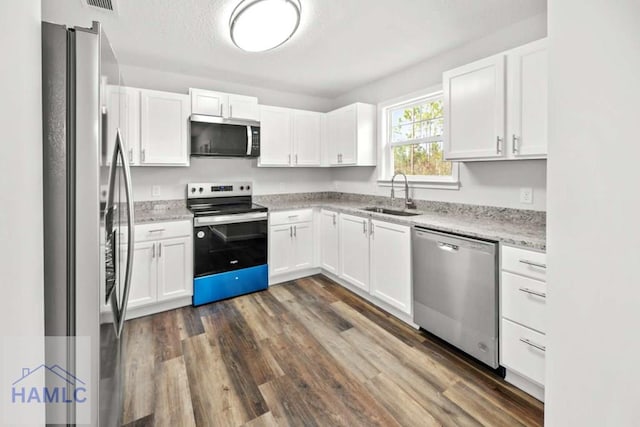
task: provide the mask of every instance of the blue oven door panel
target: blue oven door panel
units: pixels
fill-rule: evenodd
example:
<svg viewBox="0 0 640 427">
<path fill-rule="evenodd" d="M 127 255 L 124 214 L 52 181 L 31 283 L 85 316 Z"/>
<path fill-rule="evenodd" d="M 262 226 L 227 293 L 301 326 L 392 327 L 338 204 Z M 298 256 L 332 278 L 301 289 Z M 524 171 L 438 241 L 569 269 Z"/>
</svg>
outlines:
<svg viewBox="0 0 640 427">
<path fill-rule="evenodd" d="M 267 264 L 221 273 L 200 277 L 194 278 L 194 284 L 193 305 L 196 306 L 245 294 L 267 289 L 268 285 L 268 268 Z"/>
</svg>

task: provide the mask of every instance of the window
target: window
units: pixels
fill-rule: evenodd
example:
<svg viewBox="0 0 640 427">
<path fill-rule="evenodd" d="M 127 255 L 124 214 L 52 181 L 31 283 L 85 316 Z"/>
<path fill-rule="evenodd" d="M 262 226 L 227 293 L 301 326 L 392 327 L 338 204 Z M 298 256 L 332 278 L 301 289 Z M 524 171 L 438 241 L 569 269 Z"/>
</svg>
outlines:
<svg viewBox="0 0 640 427">
<path fill-rule="evenodd" d="M 405 173 L 410 181 L 420 183 L 431 183 L 435 186 L 450 187 L 452 183 L 457 189 L 458 179 L 458 165 L 444 159 L 443 140 L 443 99 L 441 90 L 429 94 L 389 103 L 383 105 L 380 111 L 382 127 L 383 161 L 382 181 L 390 180 L 394 173 Z"/>
</svg>

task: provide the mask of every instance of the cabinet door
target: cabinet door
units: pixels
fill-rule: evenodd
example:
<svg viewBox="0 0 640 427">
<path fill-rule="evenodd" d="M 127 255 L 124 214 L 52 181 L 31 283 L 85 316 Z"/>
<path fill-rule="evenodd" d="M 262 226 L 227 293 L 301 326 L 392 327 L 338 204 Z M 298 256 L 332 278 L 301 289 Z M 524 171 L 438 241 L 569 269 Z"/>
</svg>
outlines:
<svg viewBox="0 0 640 427">
<path fill-rule="evenodd" d="M 134 247 L 134 260 L 133 265 L 131 287 L 129 294 L 128 308 L 136 307 L 154 303 L 157 297 L 157 259 L 156 242 L 144 242 L 142 243 L 136 243 Z M 123 259 L 126 259 L 126 254 L 123 254 Z M 127 248 L 123 246 L 123 252 Z"/>
<path fill-rule="evenodd" d="M 321 263 L 321 267 L 327 271 L 337 275 L 339 274 L 339 249 L 340 251 L 339 238 L 338 215 L 336 212 L 326 210 L 322 210 L 320 217 L 320 237 Z"/>
<path fill-rule="evenodd" d="M 291 270 L 293 266 L 293 262 L 292 258 L 293 252 L 293 229 L 291 225 L 284 225 L 280 226 L 270 226 L 269 245 L 270 245 L 269 256 L 269 270 L 271 275 L 274 275 L 287 272 Z"/>
<path fill-rule="evenodd" d="M 313 222 L 305 222 L 303 223 L 298 223 L 293 225 L 293 239 L 294 243 L 293 258 L 293 268 L 296 269 L 312 268 L 314 263 L 313 236 Z"/>
<path fill-rule="evenodd" d="M 368 292 L 369 290 L 369 248 L 368 219 L 349 215 L 340 214 L 340 258 L 341 272 L 340 276 L 354 285 Z"/>
<path fill-rule="evenodd" d="M 143 90 L 141 94 L 141 143 L 142 147 L 141 158 L 141 163 L 147 165 L 188 165 L 188 144 L 187 125 L 189 117 L 189 97 L 185 95 L 163 92 Z"/>
<path fill-rule="evenodd" d="M 444 101 L 444 135 L 445 157 L 450 160 L 477 160 L 502 158 L 505 154 L 505 81 L 504 72 L 505 62 L 503 54 L 492 57 L 443 73 Z"/>
<path fill-rule="evenodd" d="M 380 221 L 372 220 L 370 237 L 371 251 L 371 294 L 403 312 L 407 314 L 412 314 L 411 250 L 411 242 L 410 227 Z"/>
<path fill-rule="evenodd" d="M 230 94 L 228 98 L 229 100 L 229 118 L 252 120 L 258 121 L 260 117 L 260 113 L 258 103 L 258 99 L 255 97 L 239 95 L 234 95 Z"/>
<path fill-rule="evenodd" d="M 262 106 L 260 112 L 261 127 L 260 156 L 259 162 L 261 166 L 289 166 L 292 160 L 291 153 L 292 145 L 291 122 L 291 110 L 278 107 Z"/>
<path fill-rule="evenodd" d="M 199 114 L 213 116 L 219 116 L 221 117 L 225 115 L 224 111 L 225 105 L 228 106 L 228 95 L 224 93 L 198 89 L 190 89 L 189 92 L 190 97 L 192 114 Z"/>
<path fill-rule="evenodd" d="M 547 41 L 544 39 L 524 46 L 511 52 L 508 57 L 508 67 L 509 89 L 507 95 L 509 101 L 508 120 L 509 149 L 513 157 L 545 157 L 547 153 L 548 131 L 547 121 L 548 107 Z"/>
<path fill-rule="evenodd" d="M 157 297 L 158 301 L 179 297 L 192 295 L 193 284 L 192 247 L 192 242 L 190 238 L 186 237 L 163 240 L 157 242 L 158 282 L 158 293 Z"/>
<path fill-rule="evenodd" d="M 357 105 L 354 104 L 328 113 L 327 119 L 328 135 L 330 147 L 329 152 L 329 163 L 332 165 L 351 165 L 356 164 L 357 124 Z"/>
<path fill-rule="evenodd" d="M 112 153 L 117 129 L 119 127 L 121 131 L 121 135 L 124 143 L 127 148 L 127 155 L 131 165 L 135 165 L 139 164 L 140 158 L 140 90 L 134 88 L 115 86 L 107 86 L 107 109 L 109 118 L 117 116 L 118 120 L 107 120 L 107 149 L 106 153 Z M 111 160 L 107 155 L 107 164 L 110 164 Z"/>
<path fill-rule="evenodd" d="M 321 162 L 322 113 L 298 110 L 293 112 L 293 166 L 320 166 Z"/>
</svg>

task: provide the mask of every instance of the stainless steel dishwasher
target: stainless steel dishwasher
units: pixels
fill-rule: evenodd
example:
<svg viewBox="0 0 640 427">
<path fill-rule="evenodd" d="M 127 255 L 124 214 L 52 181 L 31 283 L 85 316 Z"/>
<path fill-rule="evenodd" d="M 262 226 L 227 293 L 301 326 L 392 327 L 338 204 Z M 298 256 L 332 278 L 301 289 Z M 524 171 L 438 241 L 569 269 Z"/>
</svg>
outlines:
<svg viewBox="0 0 640 427">
<path fill-rule="evenodd" d="M 493 368 L 498 367 L 498 259 L 497 243 L 485 241 L 438 232 L 415 226 L 412 233 L 413 255 L 413 278 L 414 322 L 426 330 L 455 346 Z"/>
</svg>

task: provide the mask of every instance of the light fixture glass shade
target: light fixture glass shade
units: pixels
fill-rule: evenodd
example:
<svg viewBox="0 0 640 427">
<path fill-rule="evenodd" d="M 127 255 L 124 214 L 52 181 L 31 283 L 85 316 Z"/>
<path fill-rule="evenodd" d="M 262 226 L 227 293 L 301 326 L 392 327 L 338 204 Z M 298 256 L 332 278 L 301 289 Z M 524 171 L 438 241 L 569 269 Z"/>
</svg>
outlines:
<svg viewBox="0 0 640 427">
<path fill-rule="evenodd" d="M 245 0 L 238 5 L 232 14 L 230 22 L 231 37 L 235 45 L 243 50 L 251 52 L 259 52 L 269 50 L 279 46 L 288 40 L 294 33 L 298 27 L 300 20 L 300 4 L 298 0 Z"/>
</svg>

